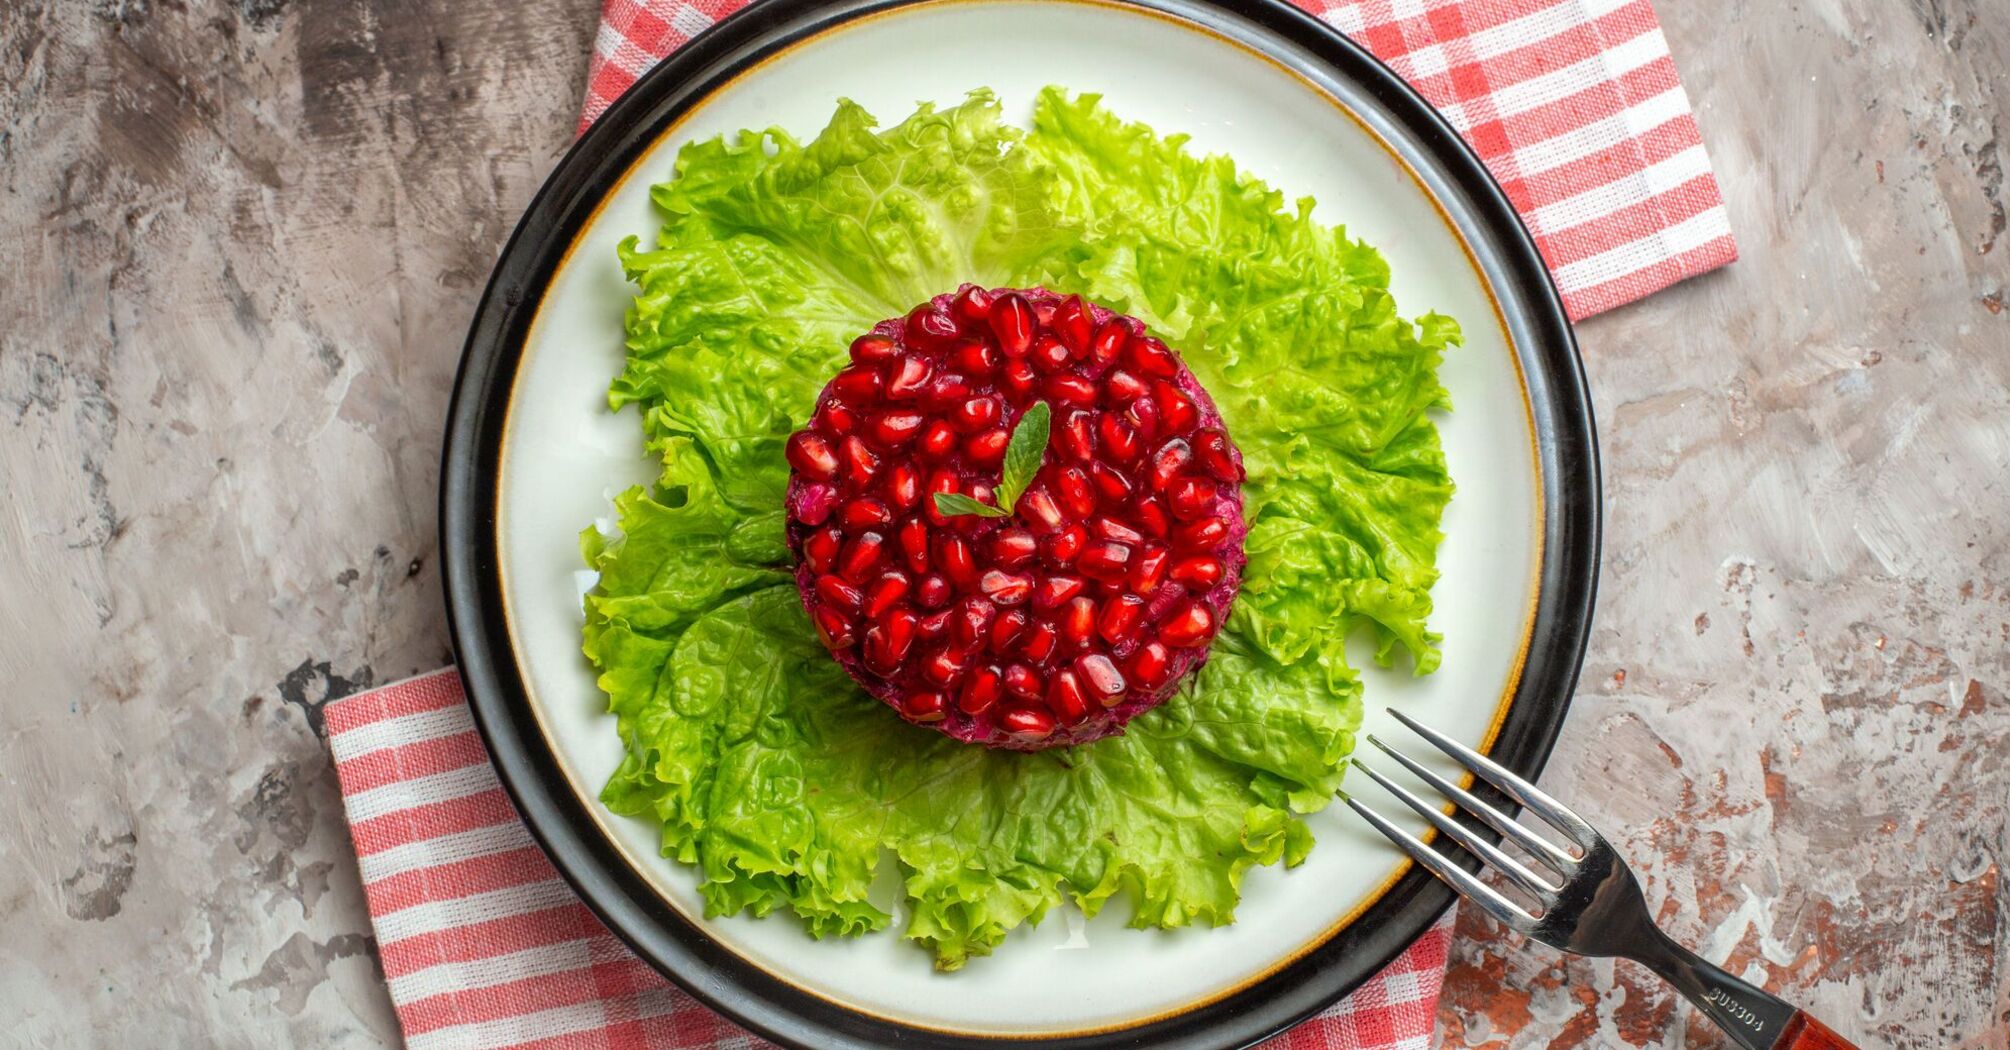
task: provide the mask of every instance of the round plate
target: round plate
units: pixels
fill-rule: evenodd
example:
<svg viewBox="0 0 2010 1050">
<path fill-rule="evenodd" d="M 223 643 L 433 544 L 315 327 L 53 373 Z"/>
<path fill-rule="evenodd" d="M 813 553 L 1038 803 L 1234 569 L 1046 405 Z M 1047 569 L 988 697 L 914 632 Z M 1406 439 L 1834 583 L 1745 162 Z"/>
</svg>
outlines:
<svg viewBox="0 0 2010 1050">
<path fill-rule="evenodd" d="M 1309 818 L 1319 846 L 1298 870 L 1252 869 L 1232 927 L 1133 932 L 1120 906 L 1089 922 L 1065 907 L 954 975 L 932 973 L 927 954 L 892 934 L 812 941 L 790 917 L 704 919 L 693 871 L 657 856 L 655 826 L 608 815 L 595 796 L 623 752 L 580 648 L 578 530 L 609 515 L 611 494 L 654 477 L 633 413 L 608 413 L 604 390 L 622 363 L 622 313 L 630 296 L 613 245 L 657 228 L 646 194 L 689 140 L 776 124 L 803 138 L 819 130 L 842 95 L 895 122 L 922 99 L 952 104 L 974 87 L 996 88 L 1012 121 L 1023 124 L 1042 85 L 1099 93 L 1118 115 L 1191 136 L 1193 150 L 1224 153 L 1290 195 L 1315 195 L 1320 216 L 1383 250 L 1405 315 L 1434 309 L 1461 319 L 1467 339 L 1442 368 L 1456 408 L 1439 423 L 1458 494 L 1447 512 L 1433 627 L 1445 635 L 1443 668 L 1426 678 L 1366 669 L 1367 730 L 1402 741 L 1384 706 L 1396 706 L 1532 776 L 1540 769 L 1566 708 L 1584 646 L 1597 570 L 1599 489 L 1590 409 L 1568 325 L 1538 254 L 1496 184 L 1442 120 L 1387 69 L 1318 21 L 1270 0 L 1217 5 L 1178 0 L 765 0 L 707 31 L 648 74 L 581 139 L 541 190 L 505 250 L 475 318 L 454 396 L 443 471 L 442 518 L 450 618 L 469 697 L 498 769 L 530 827 L 589 905 L 644 958 L 711 1005 L 774 1040 L 814 1046 L 981 1045 L 1007 1040 L 1061 1046 L 1233 1046 L 1259 1040 L 1332 1002 L 1393 958 L 1440 914 L 1451 896 L 1339 805 Z M 1364 798 L 1393 815 L 1401 806 L 1355 778 Z"/>
</svg>

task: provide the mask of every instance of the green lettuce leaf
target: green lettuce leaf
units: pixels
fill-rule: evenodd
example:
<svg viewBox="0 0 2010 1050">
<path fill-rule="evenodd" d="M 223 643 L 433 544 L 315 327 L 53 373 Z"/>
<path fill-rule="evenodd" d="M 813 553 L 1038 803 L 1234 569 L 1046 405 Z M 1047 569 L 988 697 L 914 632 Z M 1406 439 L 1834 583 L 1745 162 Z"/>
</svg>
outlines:
<svg viewBox="0 0 2010 1050">
<path fill-rule="evenodd" d="M 1379 255 L 1233 167 L 1108 113 L 1095 98 L 1047 90 L 1025 135 L 1005 125 L 986 91 L 944 111 L 929 106 L 884 132 L 851 102 L 806 146 L 775 129 L 686 146 L 672 180 L 653 191 L 665 221 L 652 248 L 624 242 L 621 260 L 639 291 L 627 317 L 628 361 L 610 401 L 640 408 L 647 444 L 665 463 L 657 486 L 618 497 L 619 536 L 581 539 L 600 584 L 586 600 L 585 652 L 598 669 L 628 755 L 602 795 L 612 810 L 658 823 L 665 854 L 699 868 L 712 914 L 792 912 L 816 937 L 880 930 L 892 920 L 867 894 L 887 856 L 896 864 L 911 917 L 904 932 L 953 970 L 1065 900 L 1091 914 L 1118 898 L 1141 928 L 1229 922 L 1250 865 L 1301 862 L 1313 844 L 1300 816 L 1330 801 L 1361 717 L 1361 688 L 1343 644 L 1354 625 L 1371 627 L 1379 660 L 1407 651 L 1421 674 L 1439 659 L 1428 619 L 1440 514 L 1452 490 L 1429 411 L 1446 406 L 1434 371 L 1458 329 L 1448 317 L 1402 318 Z M 1033 754 L 988 752 L 906 724 L 856 687 L 815 641 L 791 581 L 779 511 L 788 472 L 780 450 L 859 331 L 964 281 L 1073 290 L 1147 320 L 1177 347 L 1209 387 L 1248 462 L 1249 566 L 1242 595 L 1206 666 L 1169 702 L 1093 745 Z"/>
</svg>

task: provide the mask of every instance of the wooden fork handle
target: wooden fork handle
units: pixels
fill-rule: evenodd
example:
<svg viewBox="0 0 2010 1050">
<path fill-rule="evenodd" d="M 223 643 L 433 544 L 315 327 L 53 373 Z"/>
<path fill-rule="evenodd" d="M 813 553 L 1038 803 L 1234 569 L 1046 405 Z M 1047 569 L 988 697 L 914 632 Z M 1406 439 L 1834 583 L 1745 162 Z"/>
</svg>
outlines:
<svg viewBox="0 0 2010 1050">
<path fill-rule="evenodd" d="M 1795 1013 L 1778 1040 L 1774 1043 L 1773 1050 L 1857 1050 L 1857 1048 L 1817 1021 L 1803 1010 Z"/>
</svg>

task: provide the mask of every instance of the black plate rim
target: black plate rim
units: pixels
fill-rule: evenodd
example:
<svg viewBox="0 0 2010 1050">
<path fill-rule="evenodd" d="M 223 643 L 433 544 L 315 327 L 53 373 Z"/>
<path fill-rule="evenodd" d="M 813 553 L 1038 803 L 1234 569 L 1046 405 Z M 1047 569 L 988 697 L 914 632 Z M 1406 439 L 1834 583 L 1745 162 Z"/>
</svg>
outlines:
<svg viewBox="0 0 2010 1050">
<path fill-rule="evenodd" d="M 774 977 L 723 946 L 670 907 L 604 838 L 567 782 L 531 713 L 504 621 L 495 514 L 503 429 L 516 367 L 545 286 L 598 202 L 664 126 L 763 56 L 845 21 L 932 0 L 761 0 L 701 34 L 639 80 L 573 146 L 535 197 L 505 246 L 472 320 L 448 414 L 439 505 L 447 611 L 464 689 L 498 774 L 532 833 L 585 903 L 639 955 L 699 1000 L 761 1036 L 788 1046 L 866 1048 L 905 1042 L 956 1049 L 1010 1045 L 1074 1050 L 1139 1045 L 1185 1048 L 1246 1047 L 1288 1028 L 1352 991 L 1420 936 L 1453 901 L 1450 891 L 1413 864 L 1359 919 L 1277 971 L 1216 1001 L 1134 1026 L 1052 1038 L 973 1037 L 917 1028 L 850 1010 Z M 1363 88 L 1430 153 L 1439 194 L 1454 193 L 1503 250 L 1488 273 L 1520 359 L 1537 439 L 1544 517 L 1539 597 L 1515 697 L 1489 751 L 1496 759 L 1532 779 L 1546 762 L 1568 708 L 1592 623 L 1602 531 L 1600 470 L 1591 402 L 1567 314 L 1532 239 L 1497 183 L 1444 119 L 1386 66 L 1328 26 L 1279 0 L 1096 0 L 1189 20 L 1258 50 L 1315 81 L 1341 78 Z"/>
</svg>

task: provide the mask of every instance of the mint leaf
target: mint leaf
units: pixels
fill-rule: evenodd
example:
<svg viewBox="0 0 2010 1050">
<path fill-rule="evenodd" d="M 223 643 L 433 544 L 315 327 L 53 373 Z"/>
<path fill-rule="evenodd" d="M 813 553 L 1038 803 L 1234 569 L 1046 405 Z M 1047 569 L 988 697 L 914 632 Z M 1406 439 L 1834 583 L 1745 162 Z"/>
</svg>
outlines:
<svg viewBox="0 0 2010 1050">
<path fill-rule="evenodd" d="M 1014 430 L 1005 454 L 1000 484 L 997 494 L 998 506 L 1010 512 L 1041 466 L 1049 442 L 1051 410 L 1045 401 L 1034 402 L 1021 417 Z"/>
<path fill-rule="evenodd" d="M 937 493 L 933 497 L 937 511 L 945 516 L 970 515 L 991 518 L 1008 516 L 1009 512 L 1000 508 L 984 504 L 969 496 L 959 493 Z"/>
</svg>

